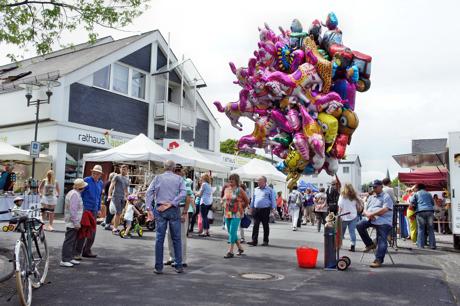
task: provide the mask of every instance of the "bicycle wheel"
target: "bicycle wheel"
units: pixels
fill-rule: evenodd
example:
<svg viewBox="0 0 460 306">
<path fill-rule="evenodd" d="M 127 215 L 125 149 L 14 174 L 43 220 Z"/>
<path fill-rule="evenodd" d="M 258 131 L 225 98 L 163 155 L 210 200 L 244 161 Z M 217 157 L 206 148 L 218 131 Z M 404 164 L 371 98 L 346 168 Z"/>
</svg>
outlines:
<svg viewBox="0 0 460 306">
<path fill-rule="evenodd" d="M 33 232 L 32 242 L 32 257 L 34 264 L 34 271 L 32 271 L 32 286 L 35 288 L 39 288 L 45 281 L 48 272 L 49 266 L 49 252 L 43 226 L 41 226 L 37 232 Z"/>
<path fill-rule="evenodd" d="M 28 256 L 26 247 L 22 241 L 18 240 L 15 247 L 15 267 L 16 285 L 19 299 L 21 304 L 25 306 L 31 305 L 32 299 L 32 282 L 28 271 L 30 268 L 30 264 Z"/>
</svg>

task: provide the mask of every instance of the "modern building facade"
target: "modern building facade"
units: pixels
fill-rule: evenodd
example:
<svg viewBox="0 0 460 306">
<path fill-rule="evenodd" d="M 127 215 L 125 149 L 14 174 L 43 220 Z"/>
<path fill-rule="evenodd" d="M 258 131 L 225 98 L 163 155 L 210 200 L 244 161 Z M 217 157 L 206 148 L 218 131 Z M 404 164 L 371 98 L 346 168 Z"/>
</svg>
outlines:
<svg viewBox="0 0 460 306">
<path fill-rule="evenodd" d="M 198 91 L 205 84 L 191 60 L 179 61 L 169 48 L 167 42 L 158 30 L 145 33 L 118 40 L 108 37 L 97 40 L 94 44 L 83 44 L 1 67 L 3 82 L 0 86 L 0 107 L 3 111 L 0 123 L 0 140 L 27 150 L 34 135 L 35 108 L 27 107 L 26 92 L 20 85 L 42 84 L 48 80 L 56 80 L 60 85 L 52 89 L 51 103 L 40 106 L 38 140 L 42 145 L 42 149 L 53 157 L 53 167 L 62 189 L 75 178 L 82 175 L 82 154 L 115 147 L 141 133 L 161 144 L 163 138 L 180 138 L 193 143 L 201 152 L 211 155 L 219 155 L 220 126 Z M 46 86 L 32 92 L 32 100 L 45 97 Z"/>
</svg>

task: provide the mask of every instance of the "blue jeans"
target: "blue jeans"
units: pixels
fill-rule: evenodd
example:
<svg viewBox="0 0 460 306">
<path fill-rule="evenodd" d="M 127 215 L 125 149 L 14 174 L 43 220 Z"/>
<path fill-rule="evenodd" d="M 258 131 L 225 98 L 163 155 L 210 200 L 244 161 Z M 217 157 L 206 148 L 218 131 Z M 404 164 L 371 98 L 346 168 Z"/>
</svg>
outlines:
<svg viewBox="0 0 460 306">
<path fill-rule="evenodd" d="M 401 237 L 406 238 L 409 236 L 409 232 L 408 234 L 406 219 L 403 212 L 401 211 L 400 210 L 399 215 L 400 233 Z"/>
<path fill-rule="evenodd" d="M 179 208 L 172 207 L 162 212 L 158 212 L 155 208 L 154 213 L 157 224 L 156 232 L 155 255 L 155 269 L 159 271 L 163 271 L 163 261 L 164 243 L 166 231 L 168 224 L 172 239 L 175 257 L 176 269 L 182 268 L 182 257 L 181 234 L 181 227 L 180 212 Z"/>
<path fill-rule="evenodd" d="M 352 220 L 348 221 L 342 221 L 342 240 L 344 236 L 347 228 L 348 227 L 351 241 L 351 245 L 355 246 L 356 244 L 356 226 L 358 222 L 358 217 L 357 217 Z"/>
<path fill-rule="evenodd" d="M 209 231 L 209 226 L 208 213 L 211 207 L 211 205 L 206 205 L 202 204 L 201 206 L 200 204 L 200 213 L 202 217 L 203 229 L 207 231 L 208 229 Z"/>
<path fill-rule="evenodd" d="M 417 230 L 417 246 L 424 249 L 426 238 L 426 233 L 425 229 L 429 230 L 428 231 L 428 235 L 430 244 L 430 248 L 436 248 L 436 244 L 433 224 L 434 218 L 434 213 L 431 211 L 416 212 Z"/>
<path fill-rule="evenodd" d="M 375 227 L 377 234 L 377 250 L 375 255 L 377 260 L 378 260 L 382 263 L 384 262 L 384 258 L 387 251 L 388 243 L 387 238 L 393 226 L 387 224 L 381 225 L 376 225 L 372 224 L 369 220 L 363 220 L 357 224 L 357 229 L 360 236 L 366 246 L 372 246 L 373 242 L 368 233 L 367 230 L 370 227 Z"/>
</svg>

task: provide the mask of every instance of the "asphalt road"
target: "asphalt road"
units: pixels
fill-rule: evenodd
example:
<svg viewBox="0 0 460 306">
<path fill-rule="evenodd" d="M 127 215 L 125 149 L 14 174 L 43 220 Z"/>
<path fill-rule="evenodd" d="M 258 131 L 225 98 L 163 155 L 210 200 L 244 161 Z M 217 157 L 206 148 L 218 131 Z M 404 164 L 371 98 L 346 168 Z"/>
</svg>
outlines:
<svg viewBox="0 0 460 306">
<path fill-rule="evenodd" d="M 441 305 L 452 305 L 457 303 L 456 296 L 460 292 L 457 265 L 459 254 L 442 251 L 420 251 L 400 249 L 396 252 L 392 251 L 394 266 L 387 260 L 383 268 L 373 270 L 367 266 L 373 259 L 372 255 L 366 255 L 362 263 L 359 262 L 362 253 L 342 251 L 342 255 L 348 255 L 352 261 L 351 267 L 345 272 L 323 270 L 322 233 L 317 233 L 312 226 L 302 227 L 301 231 L 293 232 L 286 222 L 271 224 L 270 247 L 250 247 L 245 244 L 246 254 L 239 258 L 223 259 L 226 249 L 226 233 L 218 226 L 212 227 L 212 238 L 189 238 L 189 266 L 184 274 L 176 274 L 172 268 L 166 266 L 163 275 L 154 275 L 153 270 L 155 232 L 147 232 L 143 237 L 124 240 L 99 227 L 94 250 L 99 256 L 95 259 L 85 259 L 80 266 L 73 268 L 59 268 L 60 250 L 64 236 L 63 224 L 57 224 L 55 232 L 46 234 L 51 250 L 51 265 L 46 285 L 33 292 L 33 305 L 251 305 Z M 301 244 L 319 248 L 318 264 L 316 269 L 301 269 L 297 266 L 295 248 Z M 0 285 L 0 305 L 19 305 L 14 291 L 14 278 Z M 240 277 L 244 273 L 270 273 L 274 278 L 270 280 L 246 280 Z M 13 246 L 17 233 L 1 233 L 0 247 Z M 344 248 L 348 249 L 349 241 L 345 239 Z M 362 242 L 358 242 L 358 248 L 362 247 Z"/>
</svg>

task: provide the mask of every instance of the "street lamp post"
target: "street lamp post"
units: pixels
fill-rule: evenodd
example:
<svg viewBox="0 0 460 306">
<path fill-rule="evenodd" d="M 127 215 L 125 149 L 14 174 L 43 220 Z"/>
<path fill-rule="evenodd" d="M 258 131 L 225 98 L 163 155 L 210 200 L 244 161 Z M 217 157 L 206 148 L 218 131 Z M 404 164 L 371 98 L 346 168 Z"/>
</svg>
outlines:
<svg viewBox="0 0 460 306">
<path fill-rule="evenodd" d="M 27 105 L 28 107 L 32 106 L 36 106 L 35 120 L 34 141 L 32 142 L 36 143 L 37 141 L 38 128 L 39 118 L 40 104 L 50 104 L 50 99 L 53 94 L 51 90 L 52 87 L 60 86 L 60 83 L 56 81 L 52 80 L 48 80 L 37 84 L 24 84 L 26 91 L 25 96 L 27 100 Z M 45 99 L 40 99 L 32 100 L 32 90 L 41 88 L 39 86 L 47 86 L 46 94 L 47 98 Z M 36 180 L 35 179 L 35 172 L 36 156 L 33 156 L 32 161 L 32 179 Z"/>
</svg>

